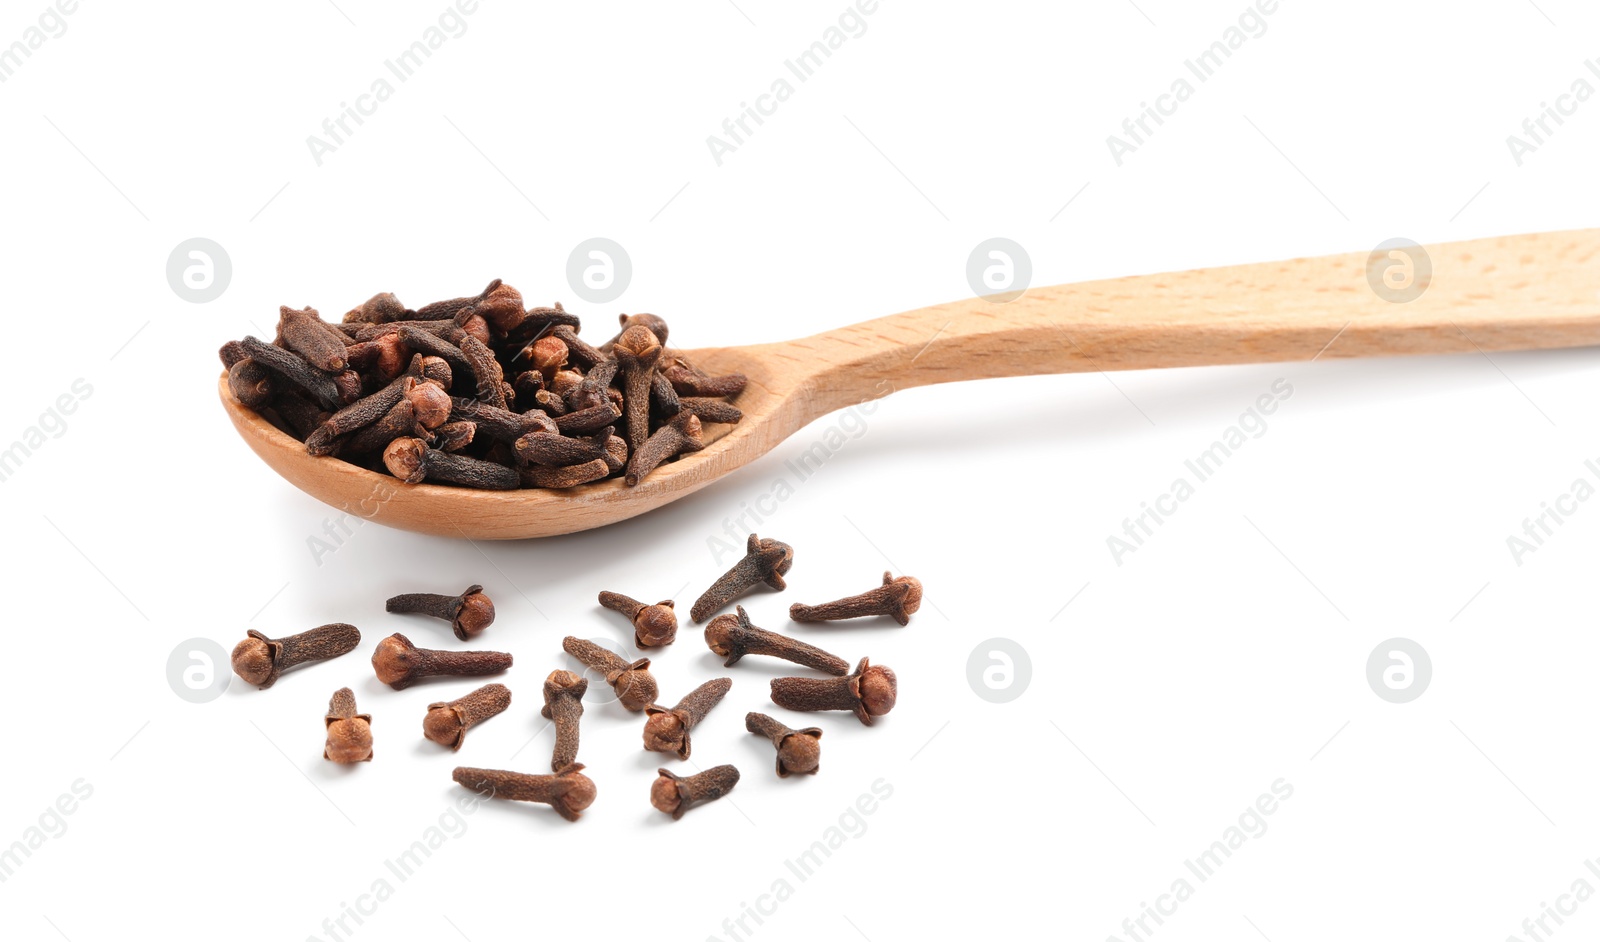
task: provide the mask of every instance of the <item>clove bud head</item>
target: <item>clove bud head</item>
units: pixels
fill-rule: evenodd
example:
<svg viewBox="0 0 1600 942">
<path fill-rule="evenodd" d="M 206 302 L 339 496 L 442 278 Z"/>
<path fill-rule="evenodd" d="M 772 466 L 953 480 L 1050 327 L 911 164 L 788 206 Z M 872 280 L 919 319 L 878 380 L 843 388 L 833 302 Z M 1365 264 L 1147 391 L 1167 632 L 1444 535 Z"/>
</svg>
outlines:
<svg viewBox="0 0 1600 942">
<path fill-rule="evenodd" d="M 418 663 L 417 648 L 401 635 L 395 633 L 378 643 L 371 660 L 377 676 L 382 683 L 391 684 L 402 681 L 407 678 Z"/>
<path fill-rule="evenodd" d="M 892 669 L 881 665 L 871 665 L 856 678 L 858 695 L 866 712 L 872 716 L 880 716 L 889 712 L 895 704 L 897 696 L 897 678 Z"/>
<path fill-rule="evenodd" d="M 650 798 L 652 806 L 657 810 L 668 814 L 672 814 L 678 811 L 682 802 L 676 779 L 661 775 L 652 783 Z"/>
<path fill-rule="evenodd" d="M 577 771 L 563 773 L 568 786 L 558 804 L 573 816 L 590 807 L 596 799 L 597 791 L 595 784 L 591 779 Z"/>
<path fill-rule="evenodd" d="M 440 704 L 429 710 L 423 721 L 424 736 L 429 740 L 442 746 L 456 746 L 461 738 L 464 725 L 455 707 L 449 704 Z"/>
<path fill-rule="evenodd" d="M 470 638 L 479 634 L 492 624 L 495 618 L 495 608 L 491 598 L 480 591 L 467 594 L 455 618 L 455 626 L 462 633 L 464 638 Z"/>
<path fill-rule="evenodd" d="M 232 667 L 236 674 L 248 683 L 259 685 L 265 684 L 271 675 L 274 660 L 272 652 L 266 641 L 255 637 L 248 637 L 236 644 L 231 656 Z"/>
<path fill-rule="evenodd" d="M 643 647 L 654 647 L 669 644 L 674 640 L 678 626 L 674 605 L 671 599 L 657 604 L 644 607 L 634 618 L 637 644 Z"/>
<path fill-rule="evenodd" d="M 611 674 L 607 678 L 618 697 L 619 703 L 628 711 L 637 712 L 654 703 L 659 695 L 658 683 L 648 669 L 647 659 L 644 667 L 634 667 Z"/>
<path fill-rule="evenodd" d="M 436 429 L 449 420 L 453 404 L 450 395 L 443 387 L 432 382 L 420 382 L 407 393 L 407 397 L 414 409 L 417 424 L 428 430 Z"/>
<path fill-rule="evenodd" d="M 421 483 L 425 475 L 423 464 L 427 448 L 422 439 L 403 437 L 394 440 L 384 449 L 383 462 L 388 471 L 395 477 L 409 484 Z"/>
<path fill-rule="evenodd" d="M 624 355 L 639 359 L 645 359 L 659 352 L 661 348 L 661 342 L 656 333 L 644 325 L 637 324 L 623 330 L 616 343 L 616 349 Z"/>
<path fill-rule="evenodd" d="M 371 760 L 373 751 L 373 740 L 369 719 L 357 717 L 328 720 L 326 732 L 325 757 L 337 763 L 348 764 Z"/>
<path fill-rule="evenodd" d="M 716 617 L 709 623 L 704 631 L 704 638 L 709 648 L 719 656 L 726 657 L 733 653 L 732 636 L 740 627 L 739 617 L 733 614 L 724 614 Z"/>
<path fill-rule="evenodd" d="M 777 748 L 778 763 L 782 770 L 789 774 L 806 774 L 815 772 L 820 764 L 820 740 L 815 736 L 800 731 L 785 737 Z"/>
<path fill-rule="evenodd" d="M 643 735 L 645 749 L 653 752 L 676 753 L 680 751 L 686 732 L 686 727 L 682 719 L 673 712 L 663 711 L 648 716 Z"/>
<path fill-rule="evenodd" d="M 902 576 L 891 580 L 886 571 L 884 585 L 898 584 L 907 586 L 907 590 L 902 603 L 903 612 L 907 615 L 914 614 L 920 609 L 923 593 L 923 586 L 919 579 L 909 576 Z"/>
</svg>

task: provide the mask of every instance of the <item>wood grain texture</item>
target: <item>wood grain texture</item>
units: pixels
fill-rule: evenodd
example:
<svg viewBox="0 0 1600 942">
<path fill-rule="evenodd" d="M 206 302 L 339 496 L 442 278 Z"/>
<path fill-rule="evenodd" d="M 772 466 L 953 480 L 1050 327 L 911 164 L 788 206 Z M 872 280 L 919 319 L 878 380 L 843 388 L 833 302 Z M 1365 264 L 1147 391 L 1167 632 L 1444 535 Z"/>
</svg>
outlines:
<svg viewBox="0 0 1600 942">
<path fill-rule="evenodd" d="M 1020 375 L 1375 356 L 1565 348 L 1600 343 L 1600 229 L 1495 238 L 1427 247 L 1433 274 L 1423 295 L 1405 304 L 1385 300 L 1368 285 L 1368 252 L 1036 288 L 1007 304 L 972 298 L 873 320 L 800 340 L 744 347 L 686 351 L 691 359 L 712 373 L 743 371 L 751 382 L 736 403 L 746 416 L 738 426 L 707 425 L 707 448 L 661 467 L 632 489 L 615 479 L 566 490 L 475 491 L 430 484 L 410 486 L 330 457 L 316 457 L 231 396 L 224 372 L 218 391 L 234 426 L 254 451 L 286 480 L 327 504 L 403 529 L 477 539 L 509 539 L 558 535 L 618 522 L 685 496 L 746 465 L 816 418 L 846 406 L 919 385 Z"/>
</svg>

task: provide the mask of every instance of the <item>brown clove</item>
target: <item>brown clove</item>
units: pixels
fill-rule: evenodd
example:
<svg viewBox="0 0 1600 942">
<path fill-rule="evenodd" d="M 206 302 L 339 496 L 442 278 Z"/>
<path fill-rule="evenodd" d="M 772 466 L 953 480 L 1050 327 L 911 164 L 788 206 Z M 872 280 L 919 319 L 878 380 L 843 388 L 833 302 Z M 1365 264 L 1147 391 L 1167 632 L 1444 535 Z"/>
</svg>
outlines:
<svg viewBox="0 0 1600 942">
<path fill-rule="evenodd" d="M 598 672 L 613 689 L 621 705 L 629 711 L 638 712 L 654 702 L 658 695 L 658 684 L 649 670 L 650 659 L 642 658 L 631 662 L 593 642 L 569 636 L 563 640 L 563 649 L 571 656 L 587 667 Z"/>
<path fill-rule="evenodd" d="M 673 599 L 664 600 L 653 605 L 647 605 L 620 593 L 603 591 L 599 593 L 598 603 L 606 608 L 620 613 L 629 618 L 635 629 L 636 645 L 640 648 L 657 647 L 670 644 L 675 640 L 678 624 Z"/>
<path fill-rule="evenodd" d="M 337 657 L 350 652 L 360 643 L 360 631 L 350 624 L 333 623 L 280 639 L 271 639 L 253 628 L 247 631 L 248 636 L 234 647 L 231 657 L 232 669 L 242 679 L 263 689 L 269 689 L 282 673 L 298 665 Z"/>
<path fill-rule="evenodd" d="M 879 665 L 870 665 L 868 658 L 862 658 L 850 676 L 824 679 L 792 677 L 772 679 L 770 696 L 774 703 L 785 708 L 803 712 L 841 710 L 852 711 L 864 725 L 873 725 L 875 718 L 890 712 L 897 700 L 897 678 L 892 669 Z"/>
<path fill-rule="evenodd" d="M 431 741 L 459 751 L 466 733 L 471 727 L 508 709 L 511 702 L 511 691 L 503 684 L 491 683 L 453 701 L 431 703 L 423 721 L 424 737 Z"/>
<path fill-rule="evenodd" d="M 746 727 L 749 732 L 768 737 L 776 748 L 776 772 L 779 777 L 787 777 L 800 774 L 816 774 L 820 764 L 820 741 L 823 731 L 819 728 L 792 729 L 774 718 L 760 712 L 749 712 L 746 717 Z"/>
<path fill-rule="evenodd" d="M 794 552 L 789 545 L 773 539 L 762 539 L 752 532 L 747 538 L 747 554 L 708 589 L 697 601 L 691 610 L 691 619 L 696 623 L 703 622 L 721 609 L 760 583 L 780 591 L 785 588 L 784 576 L 792 566 Z"/>
<path fill-rule="evenodd" d="M 512 666 L 512 656 L 508 653 L 489 651 L 444 651 L 417 648 L 405 635 L 397 633 L 379 642 L 372 656 L 372 664 L 379 680 L 397 690 L 405 689 L 422 678 L 433 676 L 479 676 L 503 672 Z"/>
<path fill-rule="evenodd" d="M 543 717 L 552 721 L 555 727 L 556 739 L 552 760 L 552 770 L 557 771 L 576 762 L 580 736 L 579 725 L 583 710 L 581 701 L 587 690 L 588 680 L 571 671 L 555 670 L 548 675 L 543 687 L 545 706 L 540 710 Z"/>
<path fill-rule="evenodd" d="M 692 776 L 682 777 L 664 768 L 658 770 L 658 778 L 651 786 L 651 805 L 661 812 L 671 814 L 674 820 L 679 820 L 688 810 L 721 798 L 732 790 L 740 778 L 737 768 L 731 765 L 720 765 Z"/>
<path fill-rule="evenodd" d="M 373 753 L 370 714 L 356 713 L 357 708 L 353 691 L 348 687 L 337 690 L 331 697 L 325 719 L 326 740 L 323 758 L 341 764 L 371 761 Z"/>
<path fill-rule="evenodd" d="M 454 769 L 452 777 L 456 783 L 486 797 L 550 804 L 567 821 L 578 821 L 582 811 L 591 806 L 596 796 L 596 788 L 592 780 L 580 773 L 584 766 L 576 763 L 549 775 L 526 774 L 507 771 L 460 767 Z"/>
<path fill-rule="evenodd" d="M 752 624 L 743 606 L 737 606 L 737 615 L 729 614 L 718 615 L 707 625 L 704 634 L 707 645 L 714 653 L 727 658 L 723 666 L 731 667 L 744 656 L 751 654 L 772 656 L 839 676 L 847 675 L 851 667 L 848 662 L 819 648 L 786 636 L 760 628 Z"/>
<path fill-rule="evenodd" d="M 492 624 L 495 617 L 495 607 L 480 585 L 471 585 L 459 596 L 424 593 L 413 593 L 394 596 L 386 601 L 386 611 L 390 613 L 418 613 L 449 621 L 456 637 L 464 641 L 475 637 Z"/>
<path fill-rule="evenodd" d="M 732 683 L 731 678 L 718 678 L 706 682 L 689 693 L 671 710 L 651 704 L 645 708 L 647 719 L 643 735 L 645 750 L 676 753 L 680 759 L 688 759 L 691 748 L 690 732 L 727 693 Z"/>
<path fill-rule="evenodd" d="M 910 615 L 919 610 L 923 593 L 922 584 L 918 579 L 908 576 L 894 577 L 886 570 L 881 586 L 865 593 L 817 605 L 793 604 L 790 610 L 790 618 L 797 622 L 817 622 L 883 615 L 891 617 L 903 626 L 908 623 Z"/>
</svg>

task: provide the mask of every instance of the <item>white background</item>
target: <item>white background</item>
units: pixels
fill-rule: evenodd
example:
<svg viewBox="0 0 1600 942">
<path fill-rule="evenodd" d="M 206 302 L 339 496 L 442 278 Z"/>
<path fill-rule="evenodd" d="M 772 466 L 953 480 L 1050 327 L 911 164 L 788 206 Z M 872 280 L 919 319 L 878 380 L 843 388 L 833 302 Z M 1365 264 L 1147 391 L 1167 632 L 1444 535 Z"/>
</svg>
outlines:
<svg viewBox="0 0 1600 942">
<path fill-rule="evenodd" d="M 1289 3 L 1120 168 L 1104 141 L 1237 19 L 1244 2 L 913 4 L 889 0 L 720 167 L 705 143 L 846 9 L 833 3 L 519 4 L 490 0 L 319 167 L 305 142 L 440 17 L 444 1 L 299 0 L 246 13 L 220 3 L 84 4 L 0 88 L 5 168 L 0 240 L 8 330 L 0 444 L 45 421 L 56 431 L 3 483 L 8 621 L 0 677 L 9 714 L 0 847 L 44 823 L 53 834 L 0 884 L 7 938 L 113 939 L 142 924 L 169 938 L 501 938 L 508 932 L 723 940 L 779 878 L 794 892 L 739 939 L 1041 935 L 1104 940 L 1184 876 L 1195 886 L 1155 939 L 1506 938 L 1581 879 L 1600 846 L 1594 795 L 1593 577 L 1600 511 L 1587 504 L 1520 566 L 1505 543 L 1600 457 L 1592 420 L 1600 361 L 1583 351 L 1045 377 L 900 392 L 759 530 L 797 547 L 789 592 L 747 600 L 757 624 L 786 630 L 785 606 L 867 588 L 886 567 L 923 578 L 929 602 L 912 622 L 808 630 L 830 648 L 894 666 L 901 704 L 874 729 L 829 714 L 820 776 L 777 781 L 770 748 L 741 727 L 782 667 L 750 661 L 695 738 L 695 761 L 743 769 L 734 795 L 673 824 L 647 806 L 657 756 L 639 749 L 640 719 L 599 701 L 585 714 L 582 750 L 600 797 L 578 825 L 537 806 L 485 805 L 403 884 L 384 868 L 465 794 L 449 780 L 456 763 L 543 772 L 553 737 L 536 711 L 563 634 L 626 640 L 627 624 L 593 604 L 600 588 L 687 604 L 728 564 L 707 543 L 836 420 L 824 419 L 737 476 L 640 520 L 560 540 L 478 546 L 364 525 L 319 562 L 307 545 L 333 513 L 275 477 L 235 437 L 215 399 L 218 345 L 269 328 L 278 304 L 313 304 L 332 317 L 379 289 L 417 305 L 506 277 L 534 304 L 563 299 L 602 334 L 619 309 L 663 314 L 684 347 L 781 340 L 966 295 L 965 258 L 979 240 L 1002 235 L 1027 247 L 1036 285 L 1167 270 L 1592 225 L 1599 104 L 1588 102 L 1519 168 L 1505 138 L 1582 76 L 1600 17 L 1579 1 Z M 450 755 L 419 737 L 424 706 L 475 686 L 452 680 L 397 693 L 376 685 L 366 657 L 389 632 L 450 648 L 445 627 L 382 613 L 387 595 L 484 583 L 500 610 L 482 643 L 514 652 L 513 705 Z M 365 632 L 357 653 L 196 706 L 168 688 L 167 657 L 195 637 L 230 647 L 252 626 L 276 637 L 341 619 Z M 1145 546 L 1116 564 L 1105 542 L 1280 377 L 1294 395 Z M 615 305 L 579 304 L 565 283 L 567 253 L 592 235 L 618 240 L 633 257 L 633 284 Z M 326 697 L 347 683 L 374 718 L 377 760 L 346 772 L 320 759 Z M 1419 700 L 1391 705 L 1367 687 L 1368 653 L 1398 635 L 1430 651 L 1434 679 Z M 234 275 L 218 301 L 191 305 L 168 287 L 168 253 L 197 235 L 226 247 Z M 1027 650 L 1032 682 L 1013 703 L 987 703 L 968 685 L 968 658 L 996 637 Z M 1294 793 L 1208 882 L 1183 868 L 1280 778 Z M 808 881 L 785 868 L 880 780 L 893 791 Z M 723 671 L 688 624 L 656 663 L 666 698 Z M 325 929 L 381 877 L 394 891 L 350 934 Z M 45 0 L 0 11 L 0 45 L 22 38 Z M 40 416 L 81 377 L 93 391 L 62 424 Z M 1556 933 L 1577 938 L 1600 930 L 1600 903 L 1584 902 Z M 60 820 L 43 814 L 80 779 L 93 793 Z"/>
</svg>

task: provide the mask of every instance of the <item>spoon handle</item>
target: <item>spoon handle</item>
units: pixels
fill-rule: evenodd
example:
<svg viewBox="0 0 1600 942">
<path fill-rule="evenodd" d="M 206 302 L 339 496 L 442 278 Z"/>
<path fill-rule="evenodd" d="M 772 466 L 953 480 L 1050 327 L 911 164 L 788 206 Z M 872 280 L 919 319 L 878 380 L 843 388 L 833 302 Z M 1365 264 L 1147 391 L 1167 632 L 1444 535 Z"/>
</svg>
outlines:
<svg viewBox="0 0 1600 942">
<path fill-rule="evenodd" d="M 1006 304 L 973 298 L 881 318 L 770 348 L 812 375 L 805 404 L 813 417 L 902 388 L 944 382 L 1034 374 L 1395 355 L 1562 348 L 1600 343 L 1600 229 L 1510 236 L 1385 252 L 1357 253 L 1035 288 Z"/>
</svg>

